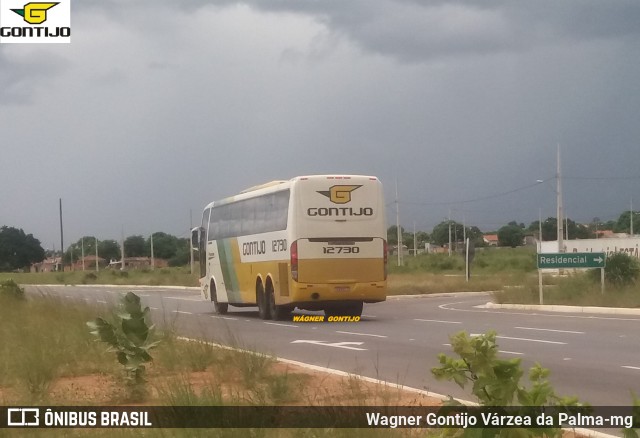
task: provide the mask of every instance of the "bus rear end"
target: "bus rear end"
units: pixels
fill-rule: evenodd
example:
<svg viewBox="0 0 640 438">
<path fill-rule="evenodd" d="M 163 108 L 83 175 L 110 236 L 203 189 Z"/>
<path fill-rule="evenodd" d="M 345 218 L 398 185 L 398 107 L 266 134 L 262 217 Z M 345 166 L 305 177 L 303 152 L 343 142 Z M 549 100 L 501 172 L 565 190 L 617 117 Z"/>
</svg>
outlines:
<svg viewBox="0 0 640 438">
<path fill-rule="evenodd" d="M 386 299 L 387 253 L 385 211 L 381 182 L 376 178 L 367 176 L 311 176 L 298 178 L 292 192 L 294 209 L 293 214 L 294 220 L 290 231 L 293 237 L 290 249 L 291 267 L 291 300 L 297 307 L 313 310 L 323 309 L 327 314 L 360 315 L 363 303 L 381 302 Z"/>
</svg>

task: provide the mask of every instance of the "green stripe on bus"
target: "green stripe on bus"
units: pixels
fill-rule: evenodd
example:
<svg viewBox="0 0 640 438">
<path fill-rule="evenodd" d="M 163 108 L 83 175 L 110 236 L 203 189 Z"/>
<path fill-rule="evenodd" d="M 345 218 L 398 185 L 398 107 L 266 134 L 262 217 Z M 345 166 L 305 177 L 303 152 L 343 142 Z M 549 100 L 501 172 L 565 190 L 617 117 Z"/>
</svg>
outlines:
<svg viewBox="0 0 640 438">
<path fill-rule="evenodd" d="M 240 300 L 239 289 L 237 277 L 234 269 L 233 254 L 231 247 L 232 241 L 235 239 L 221 239 L 217 241 L 218 251 L 220 259 L 220 264 L 226 288 L 228 299 L 231 302 L 239 302 Z"/>
</svg>

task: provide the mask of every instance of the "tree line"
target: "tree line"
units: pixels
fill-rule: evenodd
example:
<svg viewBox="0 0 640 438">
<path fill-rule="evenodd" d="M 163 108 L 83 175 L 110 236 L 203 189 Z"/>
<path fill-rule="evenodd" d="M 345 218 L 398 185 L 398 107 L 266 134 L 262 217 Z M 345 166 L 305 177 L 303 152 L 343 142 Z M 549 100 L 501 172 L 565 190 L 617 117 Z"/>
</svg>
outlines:
<svg viewBox="0 0 640 438">
<path fill-rule="evenodd" d="M 20 270 L 28 270 L 32 264 L 41 262 L 47 257 L 59 256 L 60 252 L 45 251 L 40 242 L 31 234 L 27 234 L 21 229 L 5 226 L 1 226 L 0 231 L 0 272 L 8 272 Z M 189 248 L 190 248 L 189 239 L 181 238 L 162 232 L 154 232 L 153 236 L 154 258 L 168 260 L 169 266 L 182 266 L 188 264 L 190 259 Z M 84 236 L 68 246 L 62 255 L 64 264 L 71 264 L 81 259 L 83 252 L 85 256 L 96 256 L 96 236 Z M 146 238 L 140 235 L 128 236 L 124 241 L 125 257 L 151 257 L 151 236 Z M 121 259 L 121 244 L 114 239 L 97 240 L 98 256 L 108 261 Z"/>
<path fill-rule="evenodd" d="M 18 228 L 3 226 L 0 229 L 0 272 L 8 272 L 22 269 L 26 270 L 32 265 L 54 255 L 52 250 L 45 252 L 38 239 Z M 416 248 L 424 248 L 426 243 L 442 246 L 448 244 L 450 227 L 452 242 L 461 242 L 466 235 L 478 248 L 486 245 L 483 238 L 484 234 L 477 226 L 466 226 L 455 221 L 446 220 L 436 225 L 430 233 L 419 231 L 415 232 Z M 568 233 L 568 240 L 594 238 L 597 231 L 609 230 L 615 233 L 630 233 L 632 212 L 627 210 L 620 215 L 617 220 L 603 221 L 596 217 L 588 224 L 580 224 L 568 218 L 565 233 Z M 189 262 L 189 239 L 181 238 L 162 232 L 153 232 L 154 257 L 168 260 L 170 266 L 183 266 Z M 522 223 L 510 222 L 496 231 L 500 246 L 519 246 L 527 235 L 538 236 L 540 224 L 537 219 L 527 227 Z M 84 256 L 96 255 L 96 238 L 92 236 L 85 236 L 70 245 L 63 254 L 63 263 L 69 264 L 80 259 L 84 248 Z M 149 257 L 151 253 L 151 237 L 146 238 L 140 235 L 126 237 L 124 243 L 125 257 Z M 121 260 L 121 246 L 116 240 L 98 240 L 98 256 L 106 260 Z M 550 217 L 542 222 L 542 241 L 557 240 L 557 218 Z M 409 248 L 414 247 L 414 233 L 401 228 L 402 243 Z M 388 228 L 388 244 L 397 245 L 397 231 L 394 225 Z M 634 230 L 640 230 L 640 212 L 633 211 Z"/>
<path fill-rule="evenodd" d="M 477 247 L 487 246 L 484 240 L 484 234 L 497 234 L 500 246 L 509 246 L 513 247 L 521 245 L 526 235 L 538 238 L 540 227 L 539 220 L 533 221 L 528 227 L 523 223 L 511 222 L 501 227 L 496 231 L 484 233 L 476 226 L 467 226 L 452 220 L 445 220 L 436 225 L 430 234 L 424 231 L 417 231 L 415 234 L 416 248 L 424 248 L 427 243 L 439 246 L 443 246 L 449 244 L 449 230 L 451 226 L 451 242 L 461 242 L 465 236 Z M 596 217 L 588 224 L 581 224 L 569 219 L 565 220 L 564 228 L 569 240 L 595 238 L 597 231 L 609 230 L 615 233 L 631 233 L 631 211 L 624 211 L 617 220 L 603 221 Z M 550 217 L 542 221 L 542 241 L 553 241 L 557 239 L 557 218 Z M 401 226 L 402 243 L 409 248 L 414 248 L 414 233 L 406 230 Z M 388 228 L 388 244 L 397 246 L 397 226 L 393 225 Z M 633 214 L 634 234 L 640 230 L 640 212 L 634 210 Z"/>
</svg>

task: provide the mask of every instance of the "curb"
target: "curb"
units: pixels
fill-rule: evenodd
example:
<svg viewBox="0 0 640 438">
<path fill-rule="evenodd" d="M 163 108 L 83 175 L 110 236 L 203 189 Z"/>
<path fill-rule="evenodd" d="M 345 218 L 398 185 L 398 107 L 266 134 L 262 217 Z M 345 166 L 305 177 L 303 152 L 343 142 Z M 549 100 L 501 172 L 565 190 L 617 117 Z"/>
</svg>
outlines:
<svg viewBox="0 0 640 438">
<path fill-rule="evenodd" d="M 496 291 L 484 291 L 482 292 L 447 292 L 443 293 L 423 294 L 401 295 L 387 295 L 387 300 L 402 299 L 410 299 L 433 298 L 449 297 L 470 296 L 482 296 L 490 294 Z"/>
<path fill-rule="evenodd" d="M 598 314 L 621 315 L 631 315 L 640 316 L 640 309 L 603 307 L 588 306 L 582 307 L 578 306 L 556 305 L 534 305 L 512 304 L 500 304 L 489 302 L 483 305 L 477 306 L 477 308 L 492 309 L 528 310 L 556 312 L 563 313 L 581 313 Z"/>
</svg>

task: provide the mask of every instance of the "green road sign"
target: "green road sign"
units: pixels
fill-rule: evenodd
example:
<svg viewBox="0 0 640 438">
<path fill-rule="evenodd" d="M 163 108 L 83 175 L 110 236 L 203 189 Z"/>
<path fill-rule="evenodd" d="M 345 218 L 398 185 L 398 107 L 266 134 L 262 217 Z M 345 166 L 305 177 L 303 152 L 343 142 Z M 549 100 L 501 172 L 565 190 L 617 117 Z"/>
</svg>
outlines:
<svg viewBox="0 0 640 438">
<path fill-rule="evenodd" d="M 580 268 L 605 268 L 606 258 L 605 253 L 599 252 L 597 253 L 545 253 L 537 254 L 538 269 Z"/>
</svg>

